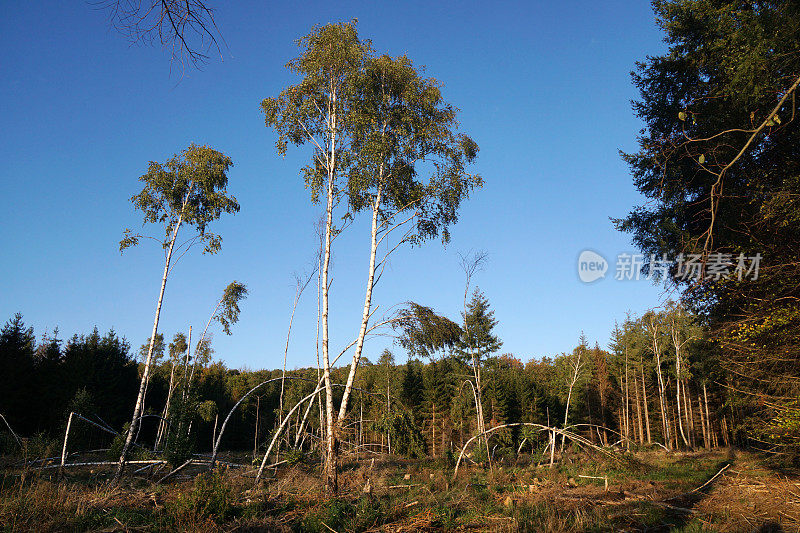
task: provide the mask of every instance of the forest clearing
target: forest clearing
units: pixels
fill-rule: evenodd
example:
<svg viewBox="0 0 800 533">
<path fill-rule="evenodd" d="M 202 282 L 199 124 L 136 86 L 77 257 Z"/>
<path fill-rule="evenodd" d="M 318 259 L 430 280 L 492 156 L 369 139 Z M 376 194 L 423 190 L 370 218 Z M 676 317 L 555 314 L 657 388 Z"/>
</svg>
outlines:
<svg viewBox="0 0 800 533">
<path fill-rule="evenodd" d="M 211 475 L 199 465 L 163 485 L 156 482 L 160 474 L 141 475 L 115 490 L 100 482 L 109 476 L 89 468 L 74 469 L 61 481 L 46 470 L 29 469 L 24 475 L 32 481 L 10 491 L 5 480 L 1 519 L 14 530 L 31 528 L 43 531 L 123 531 L 179 529 L 189 531 L 485 531 L 699 531 L 792 531 L 800 527 L 800 501 L 796 477 L 789 478 L 752 453 L 721 450 L 666 455 L 657 451 L 623 455 L 619 460 L 600 461 L 581 453 L 568 453 L 555 465 L 496 463 L 492 470 L 471 468 L 463 470 L 456 480 L 449 479 L 441 462 L 400 459 L 343 463 L 340 498 L 327 501 L 319 489 L 319 473 L 312 465 L 298 464 L 276 471 L 261 487 L 253 488 L 253 473 L 239 468 L 224 468 Z"/>
</svg>

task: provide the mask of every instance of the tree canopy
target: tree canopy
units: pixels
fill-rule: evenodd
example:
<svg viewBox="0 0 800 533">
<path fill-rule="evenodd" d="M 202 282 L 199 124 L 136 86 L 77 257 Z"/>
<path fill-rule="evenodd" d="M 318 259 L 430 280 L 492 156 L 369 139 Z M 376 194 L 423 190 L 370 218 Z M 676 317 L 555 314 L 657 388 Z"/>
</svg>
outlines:
<svg viewBox="0 0 800 533">
<path fill-rule="evenodd" d="M 198 232 L 191 242 L 199 241 L 205 244 L 203 253 L 216 253 L 221 247 L 221 237 L 206 230 L 208 225 L 225 213 L 235 213 L 239 211 L 239 205 L 235 197 L 227 194 L 227 172 L 233 164 L 229 157 L 211 147 L 192 144 L 179 154 L 175 154 L 164 163 L 150 162 L 148 172 L 138 179 L 145 184 L 142 191 L 130 199 L 135 207 L 143 213 L 144 223 L 159 224 L 164 227 L 163 247 L 167 248 L 171 241 L 171 237 L 177 226 L 186 225 L 194 227 Z M 138 244 L 142 236 L 126 228 L 124 237 L 120 243 L 120 251 Z"/>
</svg>

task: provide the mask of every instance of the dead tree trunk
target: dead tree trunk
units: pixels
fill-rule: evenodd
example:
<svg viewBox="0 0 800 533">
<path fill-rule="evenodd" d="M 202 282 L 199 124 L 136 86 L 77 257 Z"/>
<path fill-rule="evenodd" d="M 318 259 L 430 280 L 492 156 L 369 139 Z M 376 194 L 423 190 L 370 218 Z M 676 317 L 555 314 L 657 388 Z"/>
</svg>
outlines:
<svg viewBox="0 0 800 533">
<path fill-rule="evenodd" d="M 672 445 L 671 433 L 669 423 L 669 417 L 666 396 L 666 389 L 662 373 L 661 364 L 661 352 L 658 340 L 658 326 L 651 316 L 650 323 L 650 332 L 652 339 L 652 348 L 655 360 L 655 366 L 659 390 L 659 400 L 662 418 L 662 427 L 664 444 L 667 449 L 671 449 Z"/>
<path fill-rule="evenodd" d="M 634 370 L 634 387 L 636 400 L 636 404 L 638 423 L 638 435 L 640 444 L 644 444 L 644 432 L 642 414 L 642 410 L 638 384 L 638 379 Z"/>
<path fill-rule="evenodd" d="M 570 362 L 572 373 L 570 381 L 563 425 L 566 431 L 568 424 L 568 418 L 572 395 L 574 387 L 578 380 L 582 366 L 583 366 L 581 348 L 575 352 L 571 361 Z M 561 446 L 560 450 L 562 453 L 565 445 L 566 433 L 562 432 Z"/>
<path fill-rule="evenodd" d="M 647 441 L 648 445 L 652 443 L 648 401 L 646 389 L 646 384 L 644 370 L 644 366 L 642 363 L 641 370 L 642 386 L 643 400 L 644 414 L 646 430 Z"/>
</svg>

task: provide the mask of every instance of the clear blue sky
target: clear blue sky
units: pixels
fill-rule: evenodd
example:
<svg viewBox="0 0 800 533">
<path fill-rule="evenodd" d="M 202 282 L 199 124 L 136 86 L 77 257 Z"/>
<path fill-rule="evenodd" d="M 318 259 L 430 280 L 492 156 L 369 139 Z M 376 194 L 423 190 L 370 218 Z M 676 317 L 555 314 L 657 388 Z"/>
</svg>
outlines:
<svg viewBox="0 0 800 533">
<path fill-rule="evenodd" d="M 617 150 L 633 150 L 640 124 L 632 114 L 629 101 L 637 96 L 628 76 L 636 61 L 665 49 L 647 2 L 406 2 L 307 2 L 303 3 L 219 2 L 217 21 L 228 44 L 223 63 L 214 58 L 203 71 L 170 76 L 169 56 L 159 48 L 133 47 L 107 27 L 106 14 L 86 2 L 5 2 L 0 12 L 2 142 L 0 146 L 0 321 L 19 311 L 38 334 L 58 326 L 62 335 L 113 328 L 137 347 L 149 336 L 163 263 L 161 252 L 148 242 L 120 256 L 117 244 L 125 227 L 141 228 L 140 218 L 129 203 L 150 160 L 161 161 L 193 142 L 210 144 L 233 157 L 229 188 L 240 200 L 241 212 L 215 226 L 225 239 L 219 256 L 189 256 L 177 267 L 167 289 L 160 330 L 169 337 L 190 324 L 201 329 L 223 287 L 234 278 L 247 284 L 251 292 L 233 336 L 215 335 L 216 356 L 233 367 L 280 367 L 293 293 L 292 272 L 306 269 L 314 250 L 313 221 L 319 215 L 297 173 L 309 152 L 294 148 L 282 159 L 274 151 L 274 134 L 264 126 L 259 103 L 294 81 L 283 65 L 298 54 L 294 41 L 316 25 L 358 18 L 361 37 L 372 39 L 376 50 L 394 55 L 404 53 L 444 83 L 444 96 L 461 110 L 461 126 L 482 148 L 476 168 L 486 181 L 465 206 L 447 249 L 437 241 L 396 253 L 375 295 L 381 309 L 412 299 L 457 319 L 463 296 L 463 275 L 458 268 L 458 251 L 487 250 L 491 259 L 475 280 L 494 306 L 505 351 L 525 360 L 572 349 L 581 333 L 605 346 L 614 320 L 658 304 L 662 291 L 647 282 L 604 280 L 586 286 L 578 280 L 575 263 L 580 251 L 589 247 L 609 257 L 632 249 L 627 236 L 616 233 L 609 220 L 641 201 Z M 332 297 L 332 350 L 356 336 L 365 283 L 368 236 L 364 225 L 354 225 L 335 250 Z M 311 288 L 300 304 L 290 347 L 289 367 L 313 365 L 317 301 Z M 369 340 L 365 354 L 373 360 L 391 338 Z M 396 359 L 406 360 L 397 346 Z"/>
</svg>

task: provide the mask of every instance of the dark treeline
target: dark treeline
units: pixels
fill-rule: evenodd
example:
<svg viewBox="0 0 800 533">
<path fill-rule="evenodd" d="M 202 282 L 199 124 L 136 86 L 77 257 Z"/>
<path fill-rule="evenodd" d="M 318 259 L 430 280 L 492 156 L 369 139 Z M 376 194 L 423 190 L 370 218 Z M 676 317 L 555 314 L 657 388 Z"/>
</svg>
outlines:
<svg viewBox="0 0 800 533">
<path fill-rule="evenodd" d="M 113 330 L 102 336 L 96 328 L 89 335 L 75 335 L 65 342 L 58 338 L 58 329 L 50 335 L 46 334 L 37 342 L 33 329 L 25 326 L 21 315 L 17 314 L 6 323 L 0 335 L 0 411 L 14 430 L 23 435 L 32 435 L 40 432 L 51 433 L 63 427 L 70 411 L 90 412 L 100 420 L 113 427 L 120 427 L 129 414 L 131 398 L 135 396 L 138 380 L 137 365 L 130 355 L 130 345 L 118 337 Z"/>
<path fill-rule="evenodd" d="M 502 342 L 493 333 L 496 322 L 486 297 L 476 291 L 465 315 L 473 339 L 466 338 L 461 327 L 427 307 L 411 304 L 407 320 L 397 323 L 397 356 L 387 349 L 365 361 L 357 379 L 348 418 L 342 429 L 342 447 L 346 453 L 391 453 L 415 457 L 453 455 L 478 431 L 474 371 L 466 346 L 479 346 L 475 358 L 480 376 L 480 400 L 486 429 L 522 421 L 569 428 L 599 445 L 629 448 L 650 445 L 673 449 L 723 446 L 742 440 L 750 422 L 725 383 L 715 353 L 693 316 L 675 304 L 664 310 L 626 319 L 613 330 L 609 347 L 593 346 L 582 336 L 572 352 L 526 361 L 510 353 L 501 353 Z M 103 336 L 97 331 L 62 341 L 46 334 L 39 342 L 18 314 L 4 326 L 0 340 L 1 412 L 15 431 L 24 436 L 40 435 L 53 439 L 61 438 L 71 410 L 120 432 L 135 401 L 143 365 L 134 356 L 128 343 L 112 331 Z M 169 344 L 159 334 L 153 373 L 147 385 L 143 422 L 137 441 L 150 449 L 182 448 L 183 453 L 209 451 L 223 420 L 244 395 L 259 383 L 282 376 L 281 370 L 246 371 L 227 368 L 222 362 L 210 362 L 213 351 L 206 341 L 188 355 L 186 338 L 179 332 Z M 261 387 L 237 408 L 226 429 L 221 449 L 263 454 L 276 428 L 299 401 L 314 391 L 320 373 L 317 367 L 287 371 L 281 412 L 281 379 Z M 283 450 L 296 446 L 305 453 L 318 453 L 324 438 L 324 423 L 319 396 L 295 410 L 280 441 Z M 495 458 L 520 452 L 541 453 L 549 436 L 517 426 L 493 431 L 488 446 Z M 110 446 L 113 437 L 82 421 L 72 428 L 83 446 L 96 447 Z M 341 385 L 346 379 L 347 368 L 334 368 L 333 381 Z M 188 434 L 188 442 L 170 440 L 169 434 Z M 139 352 L 146 356 L 149 340 Z M 473 450 L 480 456 L 484 447 Z"/>
</svg>

